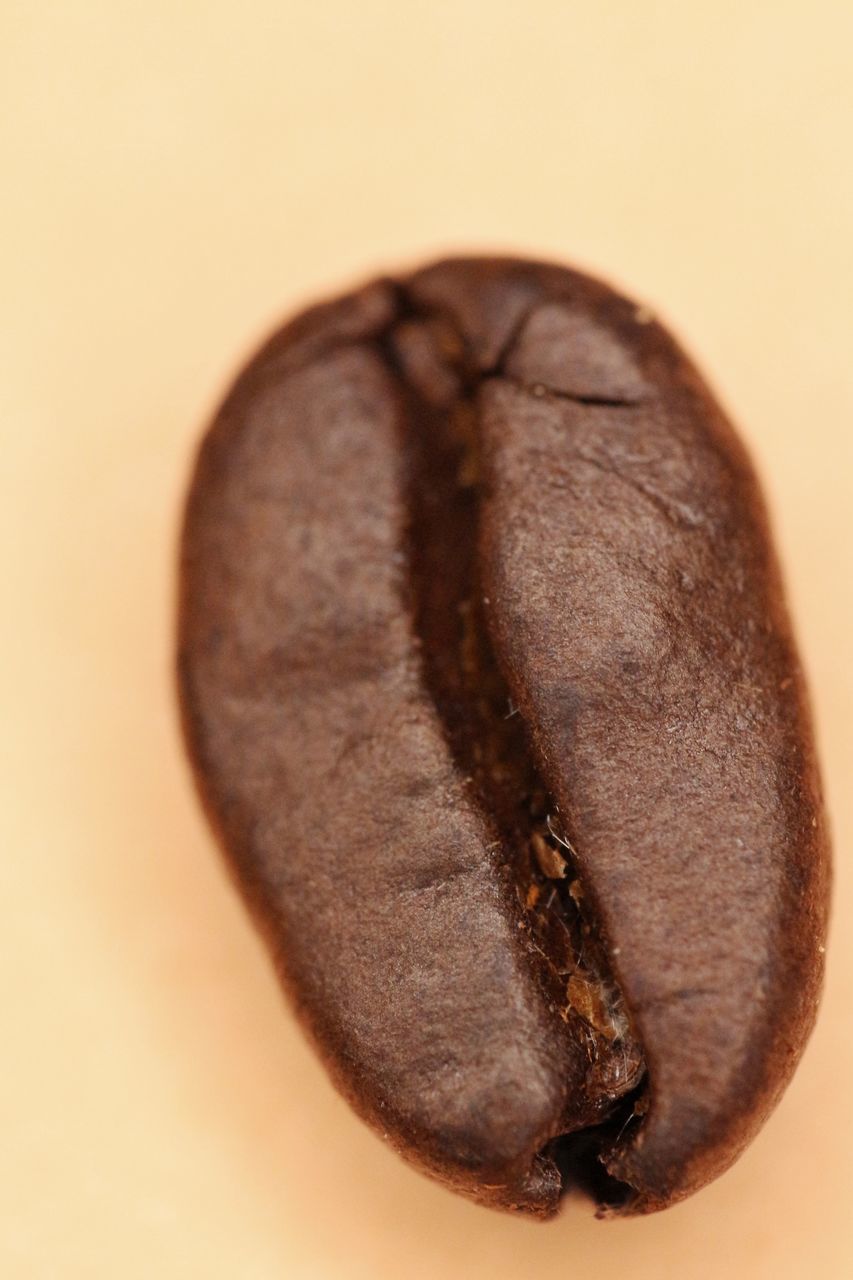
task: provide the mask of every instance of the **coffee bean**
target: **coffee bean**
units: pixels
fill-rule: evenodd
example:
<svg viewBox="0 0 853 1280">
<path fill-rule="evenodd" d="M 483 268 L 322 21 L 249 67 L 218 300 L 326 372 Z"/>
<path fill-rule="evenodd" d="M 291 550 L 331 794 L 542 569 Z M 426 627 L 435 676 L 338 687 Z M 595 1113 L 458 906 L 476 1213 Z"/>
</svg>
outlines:
<svg viewBox="0 0 853 1280">
<path fill-rule="evenodd" d="M 691 363 L 649 312 L 569 269 L 509 260 L 454 260 L 369 287 L 306 313 L 275 335 L 237 380 L 202 445 L 190 494 L 182 547 L 179 669 L 185 732 L 205 805 L 300 1016 L 342 1091 L 396 1148 L 448 1185 L 482 1202 L 548 1216 L 568 1183 L 580 1182 L 607 1212 L 644 1213 L 678 1201 L 724 1170 L 757 1131 L 788 1081 L 814 1020 L 822 970 L 828 883 L 827 840 L 806 701 L 760 492 L 744 449 Z"/>
</svg>

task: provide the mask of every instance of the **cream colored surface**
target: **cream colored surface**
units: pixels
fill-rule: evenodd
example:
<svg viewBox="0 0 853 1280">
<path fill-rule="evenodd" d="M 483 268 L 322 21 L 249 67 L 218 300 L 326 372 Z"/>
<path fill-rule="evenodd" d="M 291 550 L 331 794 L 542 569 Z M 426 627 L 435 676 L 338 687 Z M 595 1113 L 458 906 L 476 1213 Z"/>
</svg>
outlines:
<svg viewBox="0 0 853 1280">
<path fill-rule="evenodd" d="M 320 1280 L 604 1277 L 779 1280 L 852 1276 L 853 927 L 851 901 L 853 364 L 853 7 L 846 0 L 515 2 L 332 0 L 222 3 L 217 0 L 6 0 L 0 7 L 2 542 L 3 569 L 0 918 L 3 1040 L 0 1110 L 0 1275 L 71 1280 Z M 281 1002 L 264 956 L 224 875 L 192 790 L 177 734 L 171 675 L 175 536 L 192 448 L 230 374 L 280 315 L 368 273 L 464 247 L 547 254 L 601 272 L 662 311 L 699 357 L 751 443 L 769 492 L 815 702 L 838 851 L 829 986 L 819 1026 L 796 1080 L 770 1124 L 734 1170 L 691 1202 L 653 1219 L 602 1225 L 579 1203 L 546 1228 L 504 1218 L 455 1199 L 403 1166 L 338 1100 Z"/>
</svg>

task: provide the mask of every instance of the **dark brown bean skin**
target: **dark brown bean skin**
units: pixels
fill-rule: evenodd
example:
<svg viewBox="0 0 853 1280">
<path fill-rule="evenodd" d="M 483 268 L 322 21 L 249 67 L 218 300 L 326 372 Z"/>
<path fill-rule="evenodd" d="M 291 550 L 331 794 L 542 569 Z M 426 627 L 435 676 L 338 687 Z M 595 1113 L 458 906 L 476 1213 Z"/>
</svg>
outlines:
<svg viewBox="0 0 853 1280">
<path fill-rule="evenodd" d="M 185 733 L 205 804 L 298 1011 L 341 1089 L 392 1144 L 436 1177 L 484 1203 L 550 1216 L 566 1183 L 579 1176 L 609 1212 L 644 1213 L 678 1201 L 727 1168 L 762 1124 L 789 1079 L 814 1020 L 822 973 L 828 890 L 827 841 L 805 695 L 759 489 L 743 448 L 686 356 L 648 315 L 588 276 L 546 265 L 486 259 L 442 262 L 398 283 L 383 281 L 303 315 L 275 336 L 235 383 L 202 446 L 189 499 L 182 548 L 179 670 Z"/>
</svg>

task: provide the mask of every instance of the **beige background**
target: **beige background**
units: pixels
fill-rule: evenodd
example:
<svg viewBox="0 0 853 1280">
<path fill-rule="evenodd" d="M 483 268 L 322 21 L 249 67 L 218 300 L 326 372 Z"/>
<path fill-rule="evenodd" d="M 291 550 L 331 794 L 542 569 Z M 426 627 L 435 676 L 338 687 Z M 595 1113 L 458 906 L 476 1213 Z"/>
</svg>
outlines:
<svg viewBox="0 0 853 1280">
<path fill-rule="evenodd" d="M 612 1277 L 847 1277 L 853 1274 L 851 837 L 853 361 L 853 6 L 845 0 L 711 0 L 561 2 L 100 0 L 4 0 L 0 6 L 0 317 L 3 568 L 0 917 L 3 1042 L 0 1100 L 0 1273 L 5 1277 L 247 1279 Z M 192 794 L 177 735 L 171 681 L 174 538 L 192 448 L 230 373 L 279 315 L 376 269 L 467 246 L 551 254 L 605 274 L 664 312 L 699 357 L 749 439 L 768 487 L 815 702 L 838 852 L 830 978 L 820 1024 L 796 1080 L 766 1131 L 732 1172 L 688 1204 L 650 1220 L 600 1225 L 580 1203 L 547 1228 L 506 1219 L 453 1198 L 404 1167 L 338 1101 L 280 1001 L 264 956 L 224 875 Z"/>
</svg>

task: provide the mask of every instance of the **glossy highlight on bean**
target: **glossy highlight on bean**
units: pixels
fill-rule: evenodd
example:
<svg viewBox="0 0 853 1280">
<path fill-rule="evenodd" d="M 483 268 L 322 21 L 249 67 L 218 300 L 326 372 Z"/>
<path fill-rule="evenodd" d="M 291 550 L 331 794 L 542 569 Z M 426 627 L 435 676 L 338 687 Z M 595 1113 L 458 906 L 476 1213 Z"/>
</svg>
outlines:
<svg viewBox="0 0 853 1280">
<path fill-rule="evenodd" d="M 393 1146 L 425 1171 L 479 1202 L 547 1218 L 571 1185 L 586 1189 L 604 1214 L 650 1212 L 681 1200 L 727 1168 L 763 1123 L 790 1078 L 813 1023 L 822 976 L 829 879 L 827 838 L 806 697 L 761 494 L 744 448 L 690 361 L 649 313 L 594 279 L 564 268 L 506 258 L 444 260 L 400 280 L 384 279 L 302 314 L 273 337 L 237 379 L 202 444 L 188 499 L 181 554 L 178 667 L 185 736 L 205 807 L 300 1017 L 340 1089 Z"/>
</svg>

